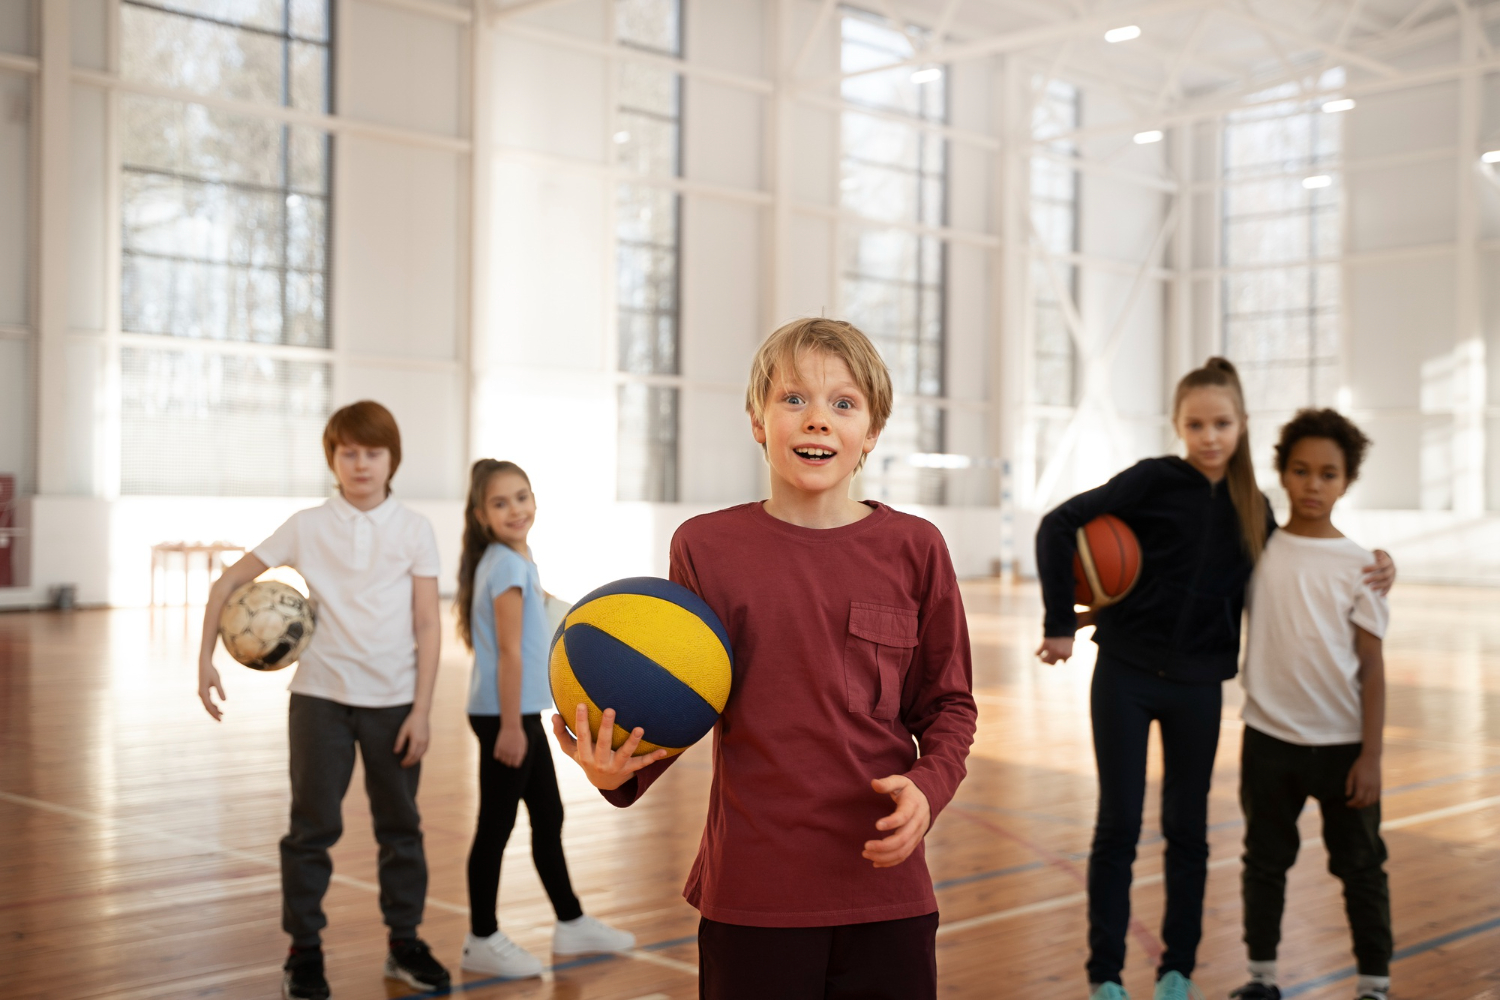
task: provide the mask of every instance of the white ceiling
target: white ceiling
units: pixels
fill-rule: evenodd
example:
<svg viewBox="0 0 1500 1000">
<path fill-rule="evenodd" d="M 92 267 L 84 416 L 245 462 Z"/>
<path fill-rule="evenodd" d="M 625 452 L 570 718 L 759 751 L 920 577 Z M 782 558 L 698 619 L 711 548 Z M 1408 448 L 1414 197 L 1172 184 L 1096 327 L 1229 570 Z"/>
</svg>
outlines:
<svg viewBox="0 0 1500 1000">
<path fill-rule="evenodd" d="M 1453 44 L 1465 21 L 1475 26 L 1473 58 L 1494 63 L 1487 26 L 1500 21 L 1500 0 L 1139 0 L 1132 2 L 1091 2 L 1087 0 L 861 0 L 891 17 L 948 27 L 948 42 L 929 56 L 949 60 L 1000 52 L 1019 53 L 1080 82 L 1111 86 L 1161 112 L 1190 110 L 1292 79 L 1314 81 L 1325 68 L 1342 65 L 1352 79 L 1398 79 L 1410 69 L 1401 54 L 1445 42 L 1456 61 L 1461 50 Z M 1113 45 L 1102 40 L 1105 29 L 1132 24 L 1143 29 L 1138 39 Z"/>
</svg>

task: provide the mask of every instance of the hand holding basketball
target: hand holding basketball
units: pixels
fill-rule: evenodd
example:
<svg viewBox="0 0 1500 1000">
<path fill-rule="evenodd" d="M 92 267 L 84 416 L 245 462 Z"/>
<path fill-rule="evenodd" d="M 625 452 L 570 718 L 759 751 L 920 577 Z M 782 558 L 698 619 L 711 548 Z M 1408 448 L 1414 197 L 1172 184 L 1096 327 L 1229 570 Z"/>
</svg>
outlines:
<svg viewBox="0 0 1500 1000">
<path fill-rule="evenodd" d="M 631 779 L 636 771 L 667 756 L 667 750 L 658 749 L 638 757 L 633 756 L 644 735 L 644 730 L 637 726 L 618 750 L 611 749 L 609 739 L 594 741 L 589 728 L 587 705 L 579 703 L 576 710 L 574 726 L 575 738 L 567 729 L 561 715 L 554 714 L 552 718 L 554 733 L 559 744 L 565 752 L 579 763 L 592 785 L 603 790 L 617 789 Z M 615 713 L 612 708 L 605 708 L 599 732 L 613 731 Z"/>
</svg>

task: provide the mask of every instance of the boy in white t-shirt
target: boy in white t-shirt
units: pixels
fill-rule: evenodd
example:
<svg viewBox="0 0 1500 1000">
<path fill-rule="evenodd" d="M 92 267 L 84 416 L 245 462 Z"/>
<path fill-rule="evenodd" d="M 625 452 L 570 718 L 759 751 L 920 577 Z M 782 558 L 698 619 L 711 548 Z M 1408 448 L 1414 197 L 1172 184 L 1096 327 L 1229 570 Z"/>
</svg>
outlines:
<svg viewBox="0 0 1500 1000">
<path fill-rule="evenodd" d="M 1354 480 L 1370 442 L 1352 422 L 1332 409 L 1305 410 L 1282 428 L 1275 461 L 1290 502 L 1290 518 L 1269 539 L 1250 584 L 1247 656 L 1242 676 L 1245 694 L 1240 796 L 1246 824 L 1242 889 L 1251 981 L 1230 995 L 1245 1000 L 1280 1000 L 1275 970 L 1287 874 L 1300 848 L 1297 820 L 1308 796 L 1319 800 L 1330 871 L 1342 881 L 1359 974 L 1355 995 L 1362 1000 L 1387 1000 L 1392 939 L 1385 845 L 1380 836 L 1381 761 L 1385 698 L 1382 640 L 1389 618 L 1386 601 L 1365 582 L 1363 568 L 1374 560 L 1372 554 L 1341 534 L 1331 523 L 1332 508 Z"/>
<path fill-rule="evenodd" d="M 416 796 L 422 758 L 429 743 L 429 715 L 439 658 L 438 550 L 431 523 L 391 497 L 389 483 L 402 457 L 399 430 L 387 408 L 366 400 L 334 412 L 324 431 L 324 452 L 340 491 L 320 506 L 299 511 L 216 581 L 207 602 L 199 664 L 199 698 L 216 721 L 223 713 L 210 692 L 227 697 L 212 661 L 220 612 L 231 592 L 273 566 L 291 566 L 305 578 L 317 608 L 317 628 L 290 685 L 289 723 L 291 802 L 290 830 L 280 843 L 283 900 L 282 923 L 293 940 L 282 978 L 284 1000 L 326 1000 L 331 994 L 325 977 L 320 933 L 327 922 L 321 905 L 332 871 L 329 850 L 342 834 L 341 806 L 359 749 L 379 852 L 380 905 L 390 934 L 384 974 L 422 990 L 447 989 L 451 979 L 417 935 L 425 900 L 427 872 Z"/>
</svg>

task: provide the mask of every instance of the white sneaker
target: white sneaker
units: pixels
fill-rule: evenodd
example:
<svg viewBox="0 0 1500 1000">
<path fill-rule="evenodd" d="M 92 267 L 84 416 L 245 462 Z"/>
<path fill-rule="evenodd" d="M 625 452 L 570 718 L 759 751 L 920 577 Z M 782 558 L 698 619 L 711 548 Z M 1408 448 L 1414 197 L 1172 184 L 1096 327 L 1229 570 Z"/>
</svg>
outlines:
<svg viewBox="0 0 1500 1000">
<path fill-rule="evenodd" d="M 587 914 L 573 920 L 556 924 L 553 947 L 554 953 L 563 955 L 576 954 L 626 951 L 634 947 L 636 939 L 633 934 L 611 927 Z"/>
<path fill-rule="evenodd" d="M 517 979 L 541 976 L 544 966 L 542 961 L 518 945 L 500 931 L 486 938 L 480 938 L 467 933 L 463 948 L 461 966 L 464 970 Z"/>
</svg>

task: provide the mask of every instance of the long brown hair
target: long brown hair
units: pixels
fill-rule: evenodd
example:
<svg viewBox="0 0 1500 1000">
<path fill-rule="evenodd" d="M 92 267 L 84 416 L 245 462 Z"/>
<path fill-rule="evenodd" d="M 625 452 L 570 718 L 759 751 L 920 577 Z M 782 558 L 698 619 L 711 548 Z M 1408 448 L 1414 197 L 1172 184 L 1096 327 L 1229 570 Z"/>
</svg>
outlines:
<svg viewBox="0 0 1500 1000">
<path fill-rule="evenodd" d="M 472 652 L 472 604 L 475 574 L 479 562 L 488 546 L 496 541 L 479 512 L 483 506 L 489 484 L 493 476 L 506 472 L 520 475 L 530 487 L 530 477 L 514 462 L 491 459 L 480 459 L 472 464 L 468 495 L 464 516 L 464 527 L 457 593 L 454 600 L 458 635 Z"/>
<path fill-rule="evenodd" d="M 1214 387 L 1228 390 L 1241 424 L 1237 446 L 1229 461 L 1225 478 L 1231 499 L 1238 515 L 1243 546 L 1252 563 L 1256 562 L 1264 549 L 1267 535 L 1265 499 L 1257 484 L 1251 457 L 1248 418 L 1240 381 L 1234 365 L 1227 359 L 1215 356 L 1208 359 L 1202 367 L 1186 374 L 1176 386 L 1172 414 L 1174 426 L 1182 403 L 1188 393 L 1199 388 Z"/>
</svg>

